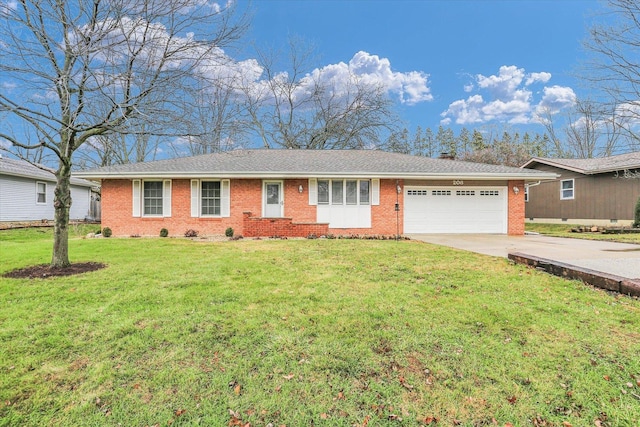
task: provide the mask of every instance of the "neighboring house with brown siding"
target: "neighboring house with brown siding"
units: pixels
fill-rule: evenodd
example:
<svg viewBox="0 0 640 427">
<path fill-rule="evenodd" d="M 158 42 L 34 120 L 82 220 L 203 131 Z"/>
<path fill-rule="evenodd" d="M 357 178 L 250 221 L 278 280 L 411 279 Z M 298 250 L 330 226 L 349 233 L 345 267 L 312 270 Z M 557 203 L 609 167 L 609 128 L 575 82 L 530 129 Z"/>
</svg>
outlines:
<svg viewBox="0 0 640 427">
<path fill-rule="evenodd" d="M 56 184 L 56 178 L 53 171 L 43 166 L 38 167 L 28 162 L 0 156 L 0 222 L 18 222 L 49 221 L 54 219 L 54 191 Z M 100 204 L 96 200 L 96 196 L 91 190 L 97 184 L 85 180 L 72 177 L 70 187 L 72 202 L 70 210 L 70 219 L 75 220 L 95 219 L 99 218 L 99 209 L 95 209 Z"/>
<path fill-rule="evenodd" d="M 533 158 L 522 167 L 560 175 L 556 180 L 529 185 L 527 190 L 526 217 L 529 222 L 563 222 L 572 224 L 595 225 L 630 225 L 634 219 L 634 209 L 640 195 L 640 151 L 610 157 L 587 159 L 567 159 Z"/>
<path fill-rule="evenodd" d="M 115 236 L 141 235 L 156 236 L 166 227 L 170 235 L 179 236 L 191 228 L 203 235 L 222 235 L 229 226 L 237 234 L 247 237 L 268 236 L 306 237 L 328 235 L 388 235 L 415 233 L 491 233 L 519 235 L 524 233 L 524 185 L 528 183 L 554 178 L 556 174 L 518 168 L 411 156 L 374 150 L 239 150 L 230 152 L 107 167 L 81 172 L 78 176 L 101 181 L 102 209 L 102 226 L 111 228 Z"/>
</svg>

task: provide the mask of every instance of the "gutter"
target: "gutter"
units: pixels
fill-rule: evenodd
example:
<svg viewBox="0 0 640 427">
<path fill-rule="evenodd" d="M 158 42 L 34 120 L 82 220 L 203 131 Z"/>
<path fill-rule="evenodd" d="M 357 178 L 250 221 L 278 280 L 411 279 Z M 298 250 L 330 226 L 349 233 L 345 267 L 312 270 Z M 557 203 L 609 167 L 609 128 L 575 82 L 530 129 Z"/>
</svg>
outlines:
<svg viewBox="0 0 640 427">
<path fill-rule="evenodd" d="M 107 179 L 138 179 L 142 178 L 153 179 L 189 179 L 218 178 L 227 179 L 231 178 L 242 179 L 277 179 L 290 178 L 307 179 L 312 178 L 323 179 L 341 178 L 366 179 L 374 178 L 389 179 L 444 180 L 450 179 L 491 180 L 499 179 L 532 181 L 553 180 L 560 176 L 554 173 L 536 174 L 506 174 L 449 173 L 435 174 L 413 173 L 409 174 L 387 173 L 320 173 L 298 172 L 283 173 L 271 172 L 236 173 L 230 172 L 178 172 L 174 173 L 160 172 L 132 173 L 110 173 L 97 175 L 89 173 L 76 173 L 75 176 L 79 178 L 100 180 Z"/>
</svg>

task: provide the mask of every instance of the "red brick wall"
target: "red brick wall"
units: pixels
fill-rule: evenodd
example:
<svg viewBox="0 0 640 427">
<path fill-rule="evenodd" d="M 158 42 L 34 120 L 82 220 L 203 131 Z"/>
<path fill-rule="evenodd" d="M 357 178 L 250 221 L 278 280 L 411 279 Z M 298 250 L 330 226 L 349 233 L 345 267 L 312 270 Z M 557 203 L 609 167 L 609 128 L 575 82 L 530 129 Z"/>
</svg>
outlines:
<svg viewBox="0 0 640 427">
<path fill-rule="evenodd" d="M 395 179 L 380 180 L 380 205 L 371 206 L 372 228 L 327 229 L 326 225 L 310 226 L 316 222 L 316 206 L 308 205 L 308 179 L 292 179 L 284 180 L 284 220 L 270 220 L 262 225 L 257 219 L 262 215 L 262 180 L 258 179 L 230 180 L 230 199 L 231 218 L 191 218 L 190 213 L 190 179 L 172 179 L 172 218 L 132 218 L 132 187 L 131 180 L 102 180 L 102 226 L 111 228 L 115 236 L 139 235 L 144 236 L 158 236 L 161 228 L 167 228 L 172 236 L 182 236 L 187 229 L 197 230 L 200 235 L 223 235 L 227 227 L 232 227 L 236 235 L 257 236 L 295 236 L 305 237 L 311 234 L 321 235 L 328 233 L 339 235 L 357 234 L 362 235 L 395 235 L 397 231 L 403 234 L 403 194 L 397 194 Z M 508 235 L 524 235 L 524 182 L 520 180 L 508 182 Z M 243 212 L 250 212 L 252 217 L 249 223 L 243 217 Z M 400 211 L 396 213 L 395 208 L 396 201 L 399 201 Z M 516 186 L 521 189 L 517 195 L 512 190 Z M 401 180 L 397 183 L 403 188 L 405 182 Z M 301 184 L 303 188 L 302 194 L 298 191 Z M 245 230 L 245 226 L 254 228 Z"/>
<path fill-rule="evenodd" d="M 261 212 L 262 181 L 258 179 L 238 180 L 231 180 L 230 185 L 231 198 L 230 203 L 231 216 L 227 218 L 191 218 L 190 179 L 172 179 L 172 216 L 163 218 L 143 217 L 132 217 L 132 179 L 120 179 L 118 180 L 103 180 L 101 192 L 102 204 L 102 226 L 111 228 L 115 236 L 128 236 L 132 235 L 149 236 L 159 236 L 160 229 L 165 228 L 169 231 L 169 236 L 183 236 L 186 230 L 191 229 L 198 231 L 199 235 L 223 235 L 227 227 L 232 227 L 236 235 L 241 235 L 243 231 L 242 211 Z"/>
<path fill-rule="evenodd" d="M 316 222 L 316 206 L 309 205 L 309 196 L 308 179 L 290 179 L 284 181 L 284 217 L 291 218 L 294 222 L 307 223 L 311 223 Z M 254 216 L 260 216 L 262 211 L 258 210 L 252 212 Z M 298 192 L 301 185 L 303 189 L 302 193 Z"/>
<path fill-rule="evenodd" d="M 524 181 L 521 180 L 508 181 L 507 194 L 508 192 L 508 235 L 523 235 L 525 231 L 525 209 L 524 186 Z M 514 187 L 517 187 L 519 190 L 518 194 L 515 194 Z"/>
<path fill-rule="evenodd" d="M 318 237 L 323 236 L 328 234 L 328 225 L 316 223 L 296 223 L 290 218 L 267 218 L 253 217 L 250 212 L 244 212 L 244 226 L 243 228 L 245 237 L 308 237 L 313 236 Z"/>
</svg>

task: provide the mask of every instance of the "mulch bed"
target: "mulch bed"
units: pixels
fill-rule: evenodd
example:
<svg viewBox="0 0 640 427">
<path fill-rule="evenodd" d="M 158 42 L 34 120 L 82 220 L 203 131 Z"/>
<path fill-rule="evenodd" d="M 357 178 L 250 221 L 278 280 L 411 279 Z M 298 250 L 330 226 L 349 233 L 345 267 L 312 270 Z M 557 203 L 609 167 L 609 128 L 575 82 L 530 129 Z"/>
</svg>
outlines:
<svg viewBox="0 0 640 427">
<path fill-rule="evenodd" d="M 106 267 L 106 264 L 94 262 L 85 262 L 83 263 L 75 263 L 65 268 L 53 268 L 48 264 L 43 264 L 14 270 L 3 274 L 3 277 L 12 278 L 26 278 L 33 279 L 40 278 L 59 277 L 70 276 L 99 270 Z"/>
</svg>

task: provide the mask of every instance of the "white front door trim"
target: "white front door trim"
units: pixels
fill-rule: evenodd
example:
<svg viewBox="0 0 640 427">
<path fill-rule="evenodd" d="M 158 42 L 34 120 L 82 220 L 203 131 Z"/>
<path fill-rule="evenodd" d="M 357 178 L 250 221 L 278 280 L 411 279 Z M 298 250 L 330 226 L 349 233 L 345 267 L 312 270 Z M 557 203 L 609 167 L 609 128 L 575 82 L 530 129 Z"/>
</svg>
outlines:
<svg viewBox="0 0 640 427">
<path fill-rule="evenodd" d="M 284 184 L 282 180 L 263 180 L 262 213 L 262 217 L 271 218 L 279 218 L 284 216 Z"/>
</svg>

